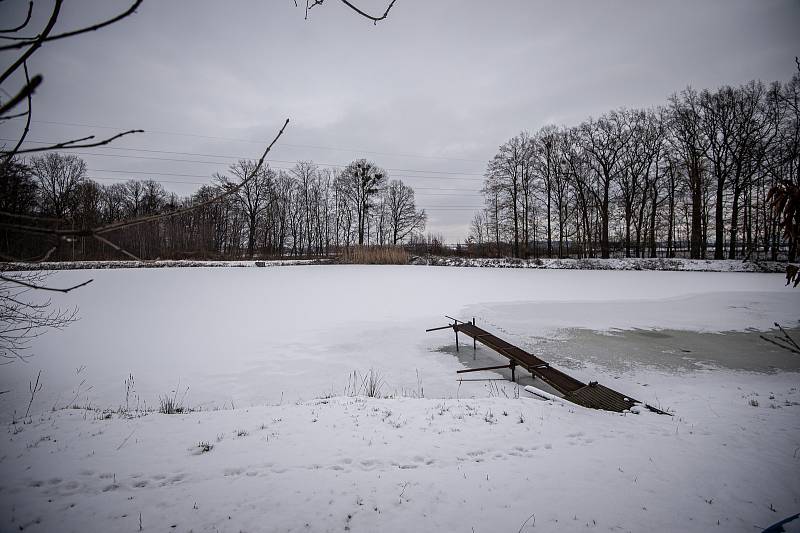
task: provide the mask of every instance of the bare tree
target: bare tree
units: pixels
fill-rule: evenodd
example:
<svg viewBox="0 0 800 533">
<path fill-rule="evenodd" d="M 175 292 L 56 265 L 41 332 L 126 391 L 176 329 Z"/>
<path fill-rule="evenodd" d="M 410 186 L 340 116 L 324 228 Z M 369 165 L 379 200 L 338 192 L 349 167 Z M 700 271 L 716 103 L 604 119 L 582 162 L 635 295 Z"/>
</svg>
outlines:
<svg viewBox="0 0 800 533">
<path fill-rule="evenodd" d="M 531 153 L 528 136 L 523 133 L 514 137 L 500 146 L 497 153 L 489 163 L 486 173 L 487 181 L 491 181 L 493 188 L 502 195 L 502 203 L 503 209 L 508 211 L 513 231 L 513 253 L 515 257 L 520 257 L 521 253 L 520 246 L 520 225 L 521 219 L 520 215 L 524 214 L 526 193 L 523 186 L 531 174 Z"/>
<path fill-rule="evenodd" d="M 351 163 L 343 170 L 341 175 L 346 185 L 346 194 L 355 209 L 357 221 L 358 239 L 358 244 L 363 246 L 367 231 L 370 209 L 372 208 L 374 199 L 381 190 L 387 179 L 387 175 L 385 171 L 365 159 L 359 159 Z"/>
<path fill-rule="evenodd" d="M 226 176 L 218 174 L 214 177 L 224 189 L 231 189 L 238 185 L 236 196 L 245 214 L 247 222 L 247 257 L 253 257 L 255 249 L 257 229 L 259 218 L 270 203 L 270 191 L 274 174 L 268 167 L 262 168 L 257 162 L 249 160 L 240 160 L 230 166 L 229 171 L 236 181 L 232 180 Z"/>
<path fill-rule="evenodd" d="M 86 166 L 83 160 L 73 155 L 66 155 L 52 152 L 41 156 L 33 156 L 30 161 L 31 173 L 38 183 L 38 189 L 42 199 L 41 204 L 43 215 L 64 219 L 70 212 L 77 189 L 86 176 Z"/>
<path fill-rule="evenodd" d="M 590 189 L 596 200 L 601 221 L 600 238 L 601 258 L 610 258 L 609 234 L 610 208 L 612 189 L 623 172 L 624 164 L 623 154 L 632 136 L 630 129 L 626 126 L 623 113 L 613 111 L 595 121 L 590 119 L 588 123 L 584 124 L 582 129 L 585 140 L 585 149 L 589 157 L 590 164 L 594 171 L 599 187 Z"/>
<path fill-rule="evenodd" d="M 389 224 L 391 232 L 392 244 L 396 245 L 413 232 L 424 232 L 427 215 L 424 210 L 417 210 L 415 200 L 414 190 L 399 180 L 392 180 L 386 189 L 384 196 L 389 218 Z"/>
<path fill-rule="evenodd" d="M 703 236 L 703 191 L 705 167 L 706 163 L 704 158 L 707 148 L 708 140 L 701 128 L 699 95 L 691 89 L 686 89 L 680 95 L 673 95 L 670 100 L 672 123 L 672 134 L 670 138 L 676 151 L 680 154 L 687 178 L 691 195 L 691 205 L 690 258 L 700 258 L 704 247 Z"/>
</svg>

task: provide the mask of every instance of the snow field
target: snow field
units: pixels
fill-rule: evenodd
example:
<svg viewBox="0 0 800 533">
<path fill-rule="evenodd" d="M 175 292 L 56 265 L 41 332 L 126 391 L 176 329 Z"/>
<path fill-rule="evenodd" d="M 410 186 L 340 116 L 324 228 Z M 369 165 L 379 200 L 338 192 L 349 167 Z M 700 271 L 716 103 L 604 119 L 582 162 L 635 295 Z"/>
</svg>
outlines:
<svg viewBox="0 0 800 533">
<path fill-rule="evenodd" d="M 752 531 L 796 511 L 798 503 L 797 440 L 800 424 L 796 376 L 710 374 L 687 379 L 658 375 L 652 385 L 674 402 L 675 418 L 648 413 L 621 415 L 526 398 L 424 399 L 323 398 L 300 403 L 178 415 L 151 414 L 130 418 L 80 410 L 62 410 L 36 417 L 16 434 L 10 426 L 4 452 L 0 513 L 5 527 L 23 525 L 26 531 L 137 531 L 140 512 L 145 531 L 163 530 L 175 525 L 179 531 L 366 531 L 382 530 L 467 531 L 516 531 L 531 513 L 536 517 L 523 531 L 710 531 Z M 749 405 L 752 398 L 759 398 L 759 408 Z"/>
</svg>

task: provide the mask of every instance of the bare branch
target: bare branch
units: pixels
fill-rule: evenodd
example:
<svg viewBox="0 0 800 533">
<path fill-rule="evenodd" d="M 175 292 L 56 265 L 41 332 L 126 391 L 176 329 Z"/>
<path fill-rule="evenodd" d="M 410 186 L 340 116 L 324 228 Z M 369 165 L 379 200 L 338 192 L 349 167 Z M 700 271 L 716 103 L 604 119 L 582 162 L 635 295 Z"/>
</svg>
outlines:
<svg viewBox="0 0 800 533">
<path fill-rule="evenodd" d="M 372 16 L 365 12 L 361 10 L 353 4 L 347 0 L 339 0 L 351 9 L 359 14 L 364 17 L 371 20 L 376 23 L 386 18 L 396 1 L 397 0 L 391 0 L 384 13 L 379 17 Z"/>
<path fill-rule="evenodd" d="M 286 127 L 289 123 L 289 119 L 287 118 L 281 129 L 269 145 L 268 145 L 250 176 L 243 180 L 236 186 L 228 189 L 223 193 L 210 199 L 188 207 L 178 209 L 165 213 L 141 217 L 136 219 L 114 223 L 90 230 L 88 230 L 88 234 L 94 235 L 106 233 L 120 229 L 145 223 L 190 212 L 221 200 L 237 192 L 257 175 L 261 168 L 267 155 L 273 146 L 283 134 Z M 59 232 L 60 235 L 87 235 L 86 230 L 82 231 L 78 230 L 71 233 L 65 230 Z"/>
<path fill-rule="evenodd" d="M 64 289 L 49 287 L 27 282 L 23 280 L 3 275 L 0 275 L 0 279 L 9 282 L 33 289 L 64 293 L 68 293 L 73 290 L 87 285 L 93 281 L 93 279 L 84 282 Z"/>
<path fill-rule="evenodd" d="M 27 114 L 25 126 L 22 134 L 13 149 L 6 155 L 5 160 L 9 160 L 13 155 L 17 153 L 23 143 L 29 132 L 30 128 L 32 112 L 32 94 L 38 84 L 41 83 L 42 77 L 38 76 L 39 80 L 36 84 L 32 84 L 29 74 L 27 63 L 27 60 L 23 65 L 26 81 L 26 88 L 31 88 L 27 92 L 26 99 L 27 97 Z"/>
<path fill-rule="evenodd" d="M 12 109 L 22 101 L 27 98 L 29 99 L 38 86 L 42 83 L 43 79 L 41 75 L 35 75 L 32 79 L 28 79 L 26 85 L 12 98 L 1 106 L 0 107 L 0 115 Z M 26 67 L 26 78 L 28 77 Z M 12 117 L 3 117 L 7 119 Z M 26 65 L 26 62 L 22 63 Z"/>
<path fill-rule="evenodd" d="M 763 335 L 759 335 L 761 339 L 777 346 L 785 350 L 798 354 L 800 354 L 800 350 L 798 350 L 789 345 L 783 344 L 779 338 L 771 339 Z"/>
<path fill-rule="evenodd" d="M 338 0 L 342 3 L 363 17 L 368 19 L 376 23 L 385 19 L 386 19 L 396 0 L 391 0 L 383 14 L 380 16 L 374 16 L 367 13 L 349 1 L 347 0 Z M 309 10 L 316 6 L 323 4 L 325 0 L 307 0 L 306 5 L 306 19 Z"/>
<path fill-rule="evenodd" d="M 52 30 L 58 17 L 63 0 L 55 0 L 55 4 L 49 20 L 43 31 L 39 35 L 35 41 L 31 42 L 26 42 L 23 46 L 31 45 L 19 58 L 0 75 L 0 84 L 4 81 L 24 63 L 42 44 Z"/>
<path fill-rule="evenodd" d="M 70 237 L 92 237 L 135 260 L 140 260 L 138 257 L 100 235 L 110 232 L 162 219 L 176 216 L 196 210 L 219 201 L 231 195 L 235 194 L 256 177 L 263 166 L 266 157 L 275 144 L 283 134 L 289 122 L 288 117 L 272 141 L 266 148 L 258 162 L 250 174 L 237 185 L 229 187 L 221 194 L 197 204 L 163 213 L 126 220 L 94 228 L 68 229 L 51 228 L 6 222 L 0 222 L 0 227 L 29 234 L 50 235 L 60 239 L 66 239 Z M 35 217 L 7 214 L 13 217 L 25 219 L 41 220 Z"/>
<path fill-rule="evenodd" d="M 63 219 L 22 214 L 11 213 L 4 211 L 0 211 L 0 216 L 5 216 L 13 218 L 17 218 L 29 220 L 47 222 L 62 223 L 66 223 L 67 221 Z"/>
<path fill-rule="evenodd" d="M 46 261 L 58 248 L 57 246 L 52 246 L 43 256 L 26 259 L 21 259 L 9 256 L 5 254 L 0 253 L 0 258 L 6 261 L 15 262 L 34 263 L 38 263 Z"/>
<path fill-rule="evenodd" d="M 40 45 L 45 42 L 49 42 L 86 33 L 98 30 L 121 20 L 133 14 L 141 4 L 143 0 L 136 0 L 127 10 L 118 15 L 103 22 L 79 29 L 70 31 L 47 37 L 42 38 L 42 36 L 26 38 L 21 38 L 20 42 L 0 47 L 0 51 L 3 50 L 20 49 L 31 44 L 37 43 Z"/>
<path fill-rule="evenodd" d="M 775 322 L 774 325 L 779 328 L 779 329 L 783 334 L 786 340 L 783 342 L 788 342 L 798 350 L 800 350 L 800 345 L 797 344 L 794 340 L 785 330 L 779 323 Z"/>
<path fill-rule="evenodd" d="M 0 33 L 13 33 L 21 30 L 25 28 L 31 19 L 33 6 L 33 1 L 30 1 L 28 7 L 27 15 L 24 21 L 19 25 L 13 28 L 6 29 L 0 30 Z"/>
<path fill-rule="evenodd" d="M 28 113 L 26 110 L 25 112 L 21 112 L 13 115 L 1 116 L 0 117 L 0 121 L 10 120 L 18 118 L 20 118 L 27 115 Z"/>
<path fill-rule="evenodd" d="M 139 133 L 144 133 L 144 130 L 138 129 L 134 130 L 129 130 L 97 142 L 84 144 L 75 144 L 84 141 L 94 139 L 94 135 L 63 142 L 44 147 L 36 148 L 31 148 L 17 151 L 15 155 L 27 153 L 31 153 L 56 150 L 65 149 L 88 148 L 102 146 L 110 143 L 117 139 L 127 135 Z"/>
<path fill-rule="evenodd" d="M 141 259 L 133 254 L 124 249 L 107 239 L 98 234 L 94 234 L 93 237 L 97 240 L 107 245 L 113 249 L 123 254 L 136 261 L 141 261 Z"/>
</svg>

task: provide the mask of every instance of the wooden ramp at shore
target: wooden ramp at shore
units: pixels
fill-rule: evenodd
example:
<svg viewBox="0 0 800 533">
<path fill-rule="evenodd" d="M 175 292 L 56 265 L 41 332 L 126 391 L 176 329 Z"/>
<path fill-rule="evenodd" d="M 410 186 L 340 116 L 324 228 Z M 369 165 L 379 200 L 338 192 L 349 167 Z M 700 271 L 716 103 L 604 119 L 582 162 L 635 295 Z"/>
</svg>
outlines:
<svg viewBox="0 0 800 533">
<path fill-rule="evenodd" d="M 509 368 L 512 374 L 512 381 L 516 381 L 516 368 L 519 367 L 531 373 L 534 378 L 540 379 L 560 393 L 565 400 L 585 407 L 610 411 L 623 412 L 637 405 L 641 405 L 654 412 L 661 414 L 670 414 L 592 381 L 587 384 L 554 368 L 546 361 L 476 326 L 475 321 L 465 322 L 450 317 L 446 317 L 454 322 L 450 325 L 428 329 L 426 332 L 448 329 L 455 331 L 457 352 L 459 348 L 459 332 L 473 339 L 473 349 L 476 349 L 476 342 L 480 343 L 509 359 L 509 364 L 480 368 L 460 370 L 456 373 L 462 373 Z"/>
</svg>

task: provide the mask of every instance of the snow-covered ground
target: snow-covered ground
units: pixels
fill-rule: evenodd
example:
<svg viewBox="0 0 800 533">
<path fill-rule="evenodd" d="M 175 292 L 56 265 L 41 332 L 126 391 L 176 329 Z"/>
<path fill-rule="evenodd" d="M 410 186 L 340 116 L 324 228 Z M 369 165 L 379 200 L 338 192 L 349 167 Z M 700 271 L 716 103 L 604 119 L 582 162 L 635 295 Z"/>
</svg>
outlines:
<svg viewBox="0 0 800 533">
<path fill-rule="evenodd" d="M 93 278 L 93 283 L 73 293 L 52 297 L 57 306 L 80 305 L 81 320 L 62 332 L 52 332 L 34 341 L 30 362 L 0 366 L 0 411 L 8 432 L 0 447 L 0 530 L 85 531 L 139 530 L 160 532 L 174 525 L 177 531 L 512 530 L 535 531 L 613 530 L 618 531 L 753 531 L 800 511 L 800 376 L 765 342 L 761 354 L 726 332 L 770 329 L 774 321 L 796 329 L 800 310 L 800 292 L 785 287 L 781 274 L 471 269 L 369 266 L 299 266 L 267 269 L 131 269 L 55 272 L 48 282 L 61 286 Z M 444 314 L 470 319 L 527 350 L 547 345 L 548 357 L 582 380 L 597 380 L 634 397 L 674 412 L 676 416 L 614 414 L 536 400 L 512 383 L 500 381 L 456 382 L 456 369 L 503 362 L 487 350 L 463 345 L 457 355 L 451 331 L 424 333 L 425 328 L 447 324 Z M 773 354 L 771 372 L 736 371 L 705 353 L 682 355 L 704 361 L 699 370 L 674 370 L 645 359 L 623 367 L 596 354 L 588 363 L 574 365 L 579 353 L 559 354 L 552 341 L 589 329 L 611 334 L 652 329 L 714 337 L 744 358 Z M 166 393 L 200 412 L 172 415 L 142 412 Z M 370 370 L 381 377 L 381 399 L 353 396 Z M 18 420 L 28 404 L 28 384 L 41 368 L 44 387 L 34 400 L 30 420 Z M 126 406 L 126 377 L 136 382 L 127 399 L 128 415 L 103 411 Z M 471 374 L 470 378 L 500 377 L 488 372 Z"/>
</svg>

